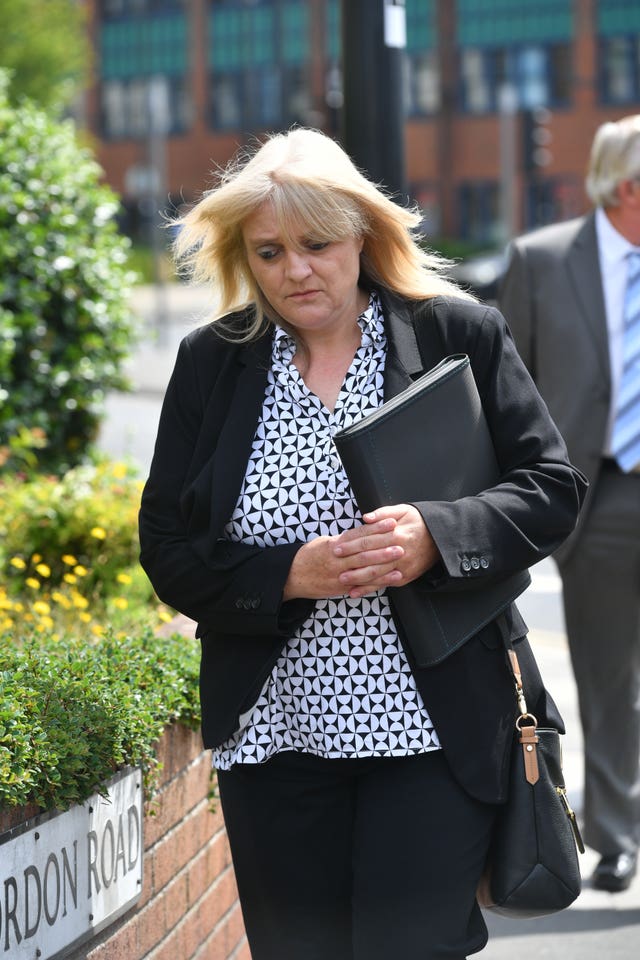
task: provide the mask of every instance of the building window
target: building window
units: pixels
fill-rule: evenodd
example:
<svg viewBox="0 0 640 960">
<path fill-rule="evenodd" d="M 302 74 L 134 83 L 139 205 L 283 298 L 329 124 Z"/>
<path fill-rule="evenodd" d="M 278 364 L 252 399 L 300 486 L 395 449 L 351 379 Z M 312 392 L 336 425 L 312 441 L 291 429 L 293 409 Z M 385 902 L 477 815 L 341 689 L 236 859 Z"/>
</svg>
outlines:
<svg viewBox="0 0 640 960">
<path fill-rule="evenodd" d="M 188 79 L 188 24 L 186 15 L 178 9 L 184 5 L 182 0 L 132 0 L 125 5 L 118 0 L 104 0 L 101 10 L 105 18 L 100 31 L 100 92 L 102 133 L 106 139 L 141 139 L 148 135 L 151 122 L 150 87 L 160 79 L 163 89 L 162 128 L 168 134 L 182 133 L 190 126 L 192 114 Z"/>
<path fill-rule="evenodd" d="M 600 68 L 600 89 L 602 101 L 609 104 L 625 104 L 640 102 L 640 36 L 620 36 L 601 39 L 599 52 Z"/>
<path fill-rule="evenodd" d="M 99 0 L 98 9 L 101 19 L 105 20 L 171 11 L 183 9 L 188 5 L 188 0 Z"/>
<path fill-rule="evenodd" d="M 436 39 L 437 35 L 436 8 L 434 0 L 407 0 L 406 7 L 407 45 L 404 60 L 404 98 L 409 116 L 434 115 L 440 107 L 440 77 Z"/>
<path fill-rule="evenodd" d="M 299 0 L 214 0 L 211 5 L 208 29 L 209 91 L 210 121 L 213 128 L 221 130 L 241 129 L 247 131 L 306 122 L 312 106 L 307 67 L 310 57 L 310 13 L 308 4 Z"/>
<path fill-rule="evenodd" d="M 460 91 L 461 107 L 465 112 L 479 114 L 497 111 L 500 87 L 507 83 L 515 90 L 519 108 L 530 109 L 540 106 L 564 106 L 569 103 L 571 82 L 570 49 L 568 44 L 545 45 L 530 45 L 513 48 L 490 48 L 468 47 L 460 50 Z"/>
<path fill-rule="evenodd" d="M 456 0 L 456 42 L 458 46 L 461 108 L 468 113 L 480 114 L 497 111 L 500 87 L 507 83 L 515 90 L 519 108 L 530 109 L 540 106 L 563 106 L 569 103 L 571 83 L 571 49 L 573 33 L 573 0 L 531 0 L 526 4 L 519 0 Z"/>
<path fill-rule="evenodd" d="M 459 236 L 464 240 L 479 246 L 496 246 L 500 241 L 500 232 L 499 195 L 498 184 L 493 181 L 469 181 L 460 184 L 458 191 Z"/>
<path fill-rule="evenodd" d="M 525 200 L 525 229 L 531 229 L 540 226 L 573 218 L 579 215 L 582 211 L 581 183 L 576 177 L 559 177 L 557 178 L 533 178 L 527 185 Z"/>
</svg>

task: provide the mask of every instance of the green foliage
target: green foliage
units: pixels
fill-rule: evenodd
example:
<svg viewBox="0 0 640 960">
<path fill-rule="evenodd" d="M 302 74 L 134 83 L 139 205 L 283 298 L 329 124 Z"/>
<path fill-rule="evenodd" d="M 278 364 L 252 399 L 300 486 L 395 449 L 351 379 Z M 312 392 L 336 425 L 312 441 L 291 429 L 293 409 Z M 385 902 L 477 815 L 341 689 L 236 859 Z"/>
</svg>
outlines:
<svg viewBox="0 0 640 960">
<path fill-rule="evenodd" d="M 16 100 L 24 95 L 45 107 L 59 108 L 71 101 L 87 77 L 91 54 L 86 19 L 86 5 L 73 0 L 0 0 L 0 63 L 13 73 L 12 95 Z"/>
<path fill-rule="evenodd" d="M 112 590 L 119 571 L 137 562 L 139 551 L 137 520 L 142 485 L 135 470 L 125 464 L 103 461 L 96 464 L 85 464 L 72 469 L 61 477 L 50 475 L 6 475 L 0 482 L 3 509 L 0 513 L 0 561 L 6 563 L 17 556 L 27 562 L 36 554 L 50 567 L 49 585 L 59 585 L 70 566 L 61 559 L 70 554 L 88 571 L 84 581 L 92 587 L 99 585 L 106 591 Z"/>
<path fill-rule="evenodd" d="M 0 514 L 0 637 L 19 639 L 34 628 L 44 631 L 71 632 L 90 637 L 103 635 L 107 626 L 125 631 L 147 624 L 155 627 L 172 618 L 170 613 L 155 597 L 153 590 L 138 561 L 139 548 L 137 520 L 142 485 L 135 470 L 123 463 L 104 460 L 96 464 L 79 466 L 61 476 L 9 474 L 0 481 L 0 498 L 4 506 Z"/>
<path fill-rule="evenodd" d="M 101 171 L 89 151 L 79 146 L 71 122 L 59 123 L 27 100 L 17 109 L 8 104 L 6 76 L 0 72 L 0 345 L 0 462 L 15 470 L 23 467 L 10 442 L 24 430 L 41 432 L 47 443 L 37 454 L 39 468 L 61 471 L 82 461 L 96 435 L 107 391 L 128 388 L 121 369 L 134 341 L 134 320 L 128 307 L 131 282 L 136 278 L 127 267 L 129 244 L 116 227 L 117 199 L 109 188 L 100 184 Z"/>
<path fill-rule="evenodd" d="M 36 803 L 42 808 L 63 810 L 103 789 L 103 785 L 120 766 L 142 764 L 148 797 L 153 791 L 157 769 L 154 746 L 167 724 L 175 720 L 195 729 L 200 724 L 197 697 L 199 652 L 196 644 L 179 635 L 161 639 L 146 631 L 141 637 L 104 637 L 93 646 L 76 639 L 56 642 L 37 634 L 22 646 L 5 645 L 0 648 L 0 808 Z"/>
</svg>

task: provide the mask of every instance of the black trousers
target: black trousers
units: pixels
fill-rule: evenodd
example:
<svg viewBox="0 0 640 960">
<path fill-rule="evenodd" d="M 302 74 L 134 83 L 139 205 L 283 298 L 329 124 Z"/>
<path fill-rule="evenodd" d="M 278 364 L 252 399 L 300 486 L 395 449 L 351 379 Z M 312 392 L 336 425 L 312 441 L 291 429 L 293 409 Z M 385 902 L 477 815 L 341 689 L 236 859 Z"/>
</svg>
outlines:
<svg viewBox="0 0 640 960">
<path fill-rule="evenodd" d="M 472 799 L 452 778 L 442 750 L 411 757 L 351 760 L 328 760 L 301 753 L 285 752 L 260 765 L 240 765 L 218 773 L 220 797 L 229 838 L 252 960 L 458 960 L 485 947 L 488 932 L 475 899 L 497 807 Z"/>
</svg>

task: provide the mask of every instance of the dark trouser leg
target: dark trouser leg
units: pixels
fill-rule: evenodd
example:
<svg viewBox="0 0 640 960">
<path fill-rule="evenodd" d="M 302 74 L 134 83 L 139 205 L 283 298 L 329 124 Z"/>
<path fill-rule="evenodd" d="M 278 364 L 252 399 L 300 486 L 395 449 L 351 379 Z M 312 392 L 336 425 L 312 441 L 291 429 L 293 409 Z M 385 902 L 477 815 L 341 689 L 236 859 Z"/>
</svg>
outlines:
<svg viewBox="0 0 640 960">
<path fill-rule="evenodd" d="M 354 800 L 346 774 L 349 761 L 326 761 L 303 754 L 283 753 L 260 765 L 237 765 L 229 771 L 218 771 L 218 782 L 252 960 L 352 960 L 351 941 L 351 842 Z M 344 763 L 344 769 L 335 766 Z"/>
<path fill-rule="evenodd" d="M 453 780 L 442 751 L 407 758 L 387 761 L 388 769 L 380 766 L 361 781 L 354 844 L 354 939 L 356 960 L 459 960 L 483 948 L 487 940 L 486 926 L 474 897 L 483 870 L 496 807 L 475 801 Z"/>
<path fill-rule="evenodd" d="M 452 779 L 441 751 L 412 758 L 351 761 L 325 761 L 304 755 L 284 754 L 263 765 L 237 767 L 219 774 L 220 791 L 253 960 L 394 960 L 460 960 L 486 943 L 486 929 L 474 897 L 484 861 L 495 808 L 472 800 Z"/>
<path fill-rule="evenodd" d="M 640 838 L 640 476 L 625 477 L 608 471 L 598 480 L 592 505 L 579 541 L 561 569 L 566 623 L 572 663 L 576 681 L 584 739 L 585 774 L 584 823 L 585 841 L 603 856 L 636 850 Z"/>
</svg>

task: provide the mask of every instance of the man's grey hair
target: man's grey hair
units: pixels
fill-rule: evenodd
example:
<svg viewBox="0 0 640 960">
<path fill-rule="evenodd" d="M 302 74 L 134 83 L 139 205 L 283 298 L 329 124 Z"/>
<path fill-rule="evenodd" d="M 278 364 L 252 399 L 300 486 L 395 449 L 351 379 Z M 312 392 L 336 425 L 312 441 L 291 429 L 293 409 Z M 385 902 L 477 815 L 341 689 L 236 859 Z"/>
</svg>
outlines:
<svg viewBox="0 0 640 960">
<path fill-rule="evenodd" d="M 588 194 L 595 206 L 617 206 L 619 202 L 617 192 L 618 185 L 625 180 L 640 179 L 640 114 L 635 114 L 614 122 L 608 122 L 599 127 L 595 135 L 591 151 L 588 172 L 585 185 Z"/>
</svg>

